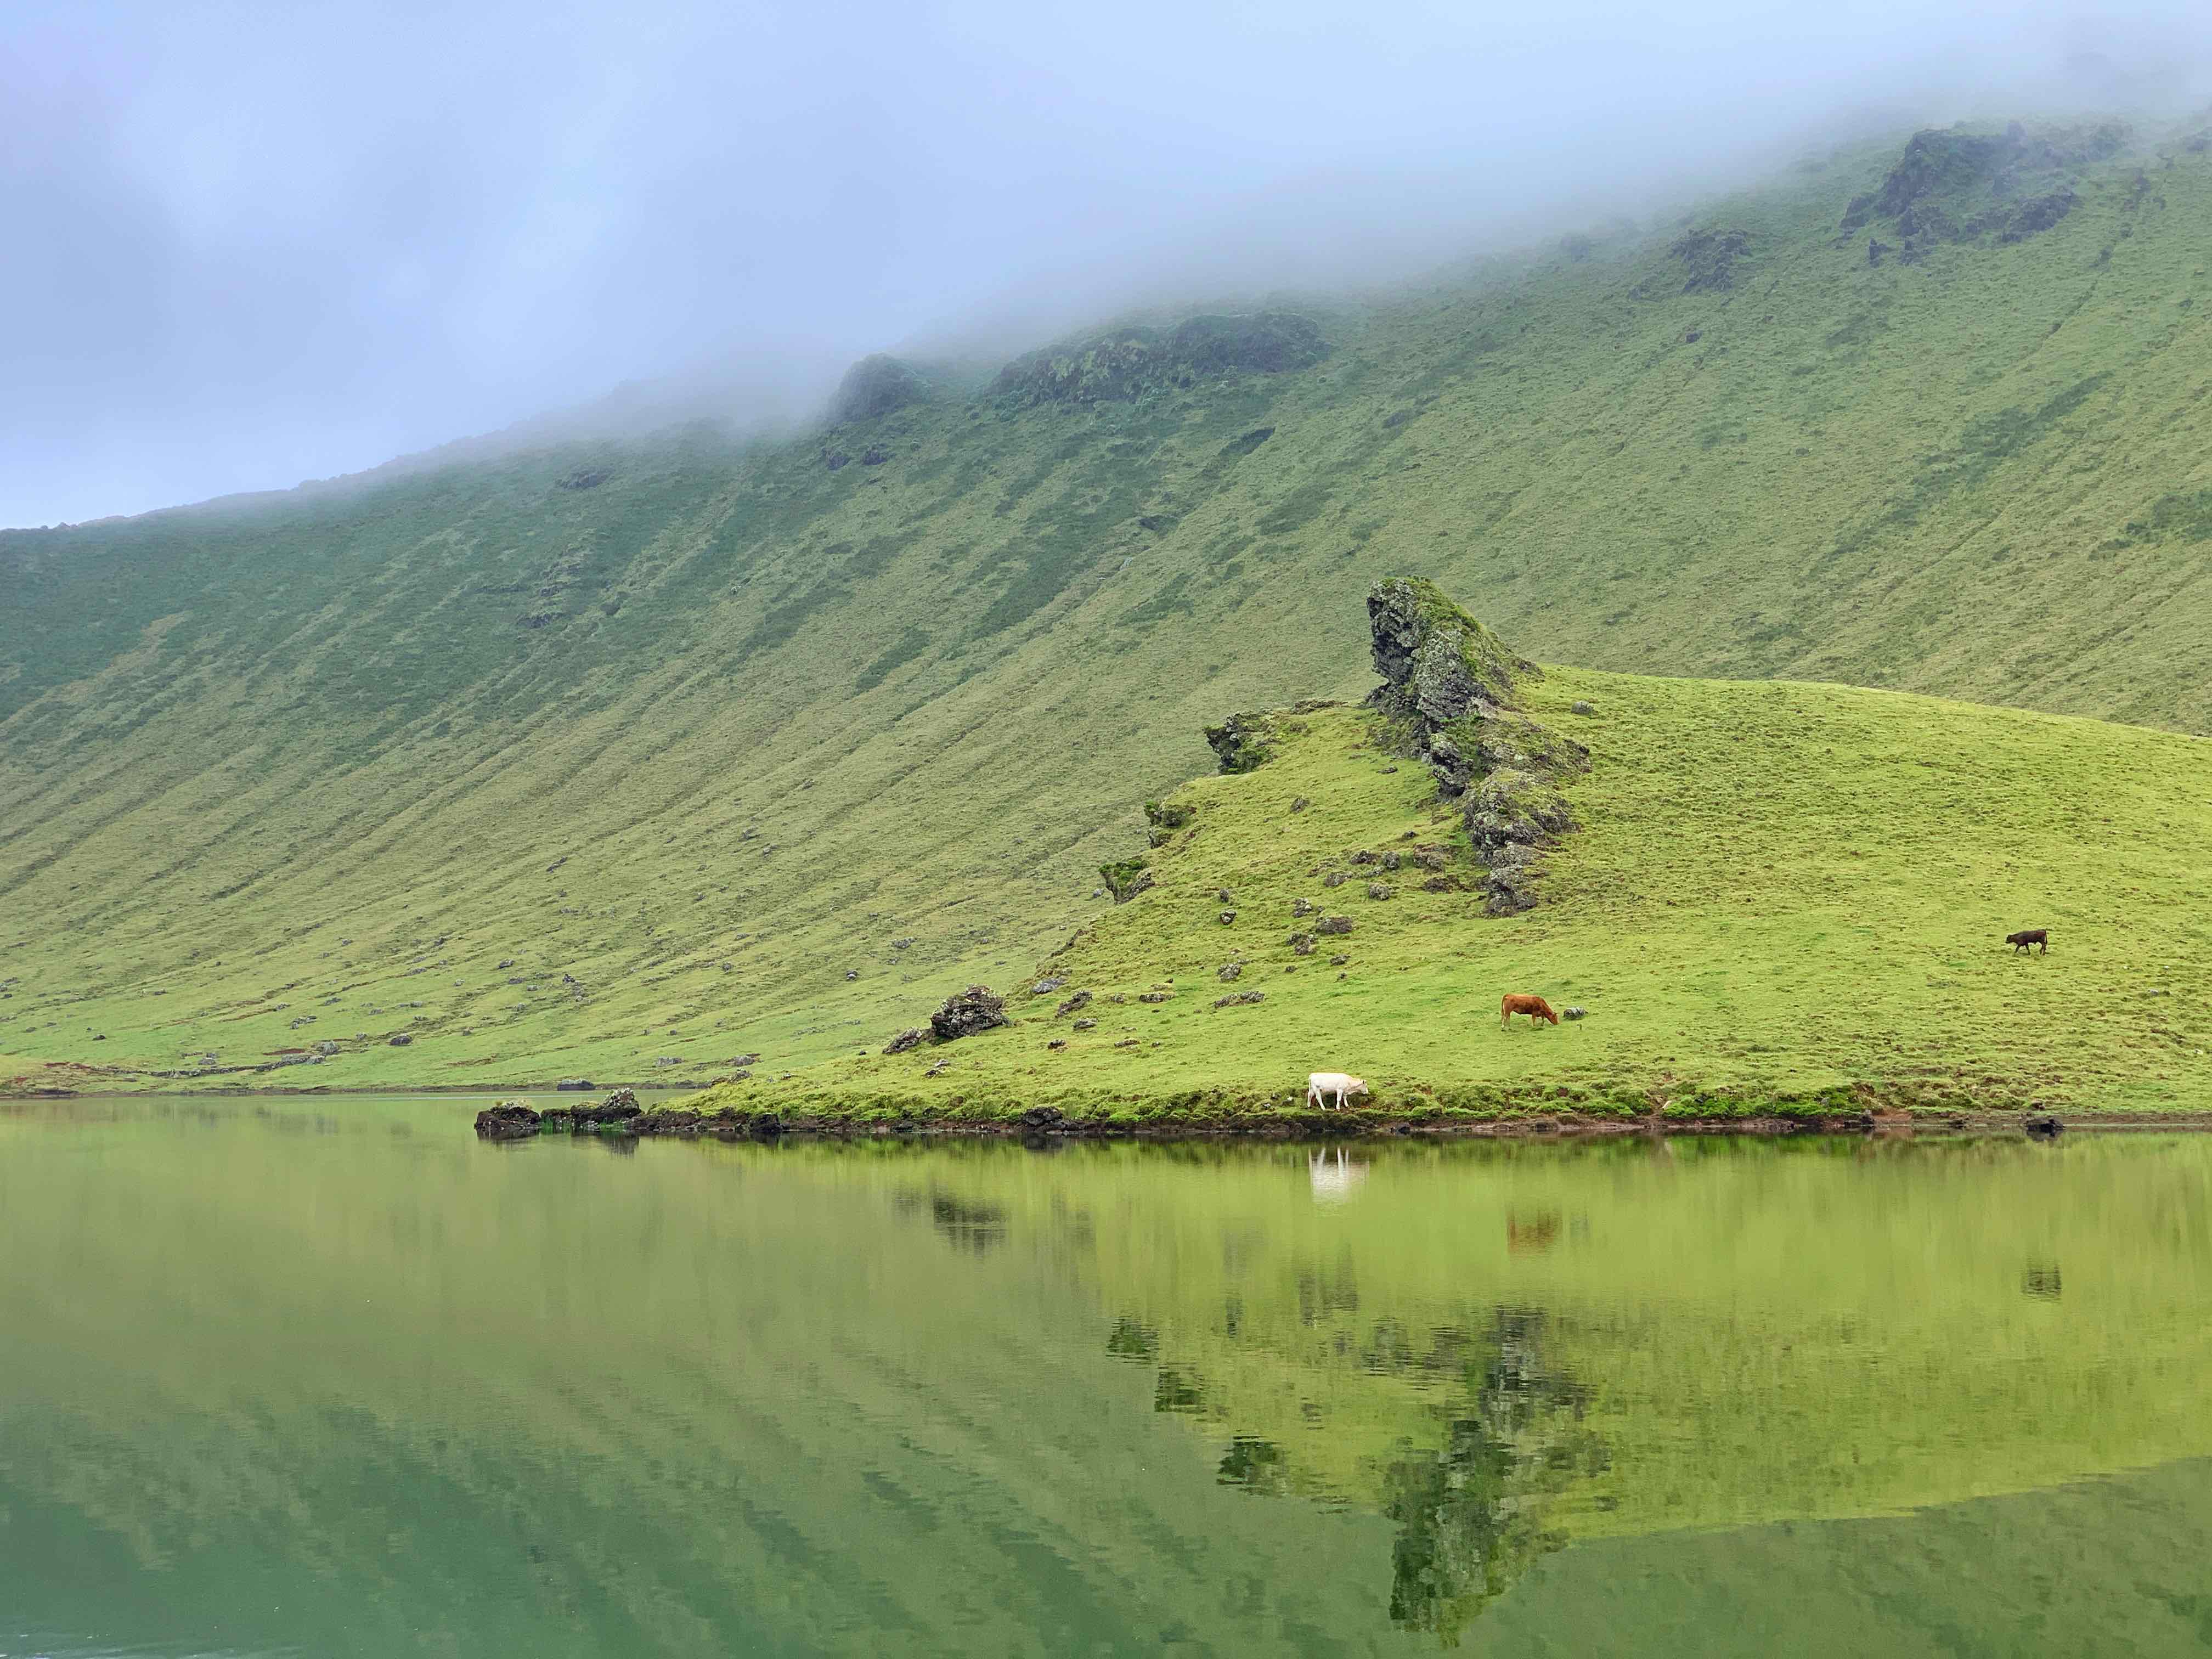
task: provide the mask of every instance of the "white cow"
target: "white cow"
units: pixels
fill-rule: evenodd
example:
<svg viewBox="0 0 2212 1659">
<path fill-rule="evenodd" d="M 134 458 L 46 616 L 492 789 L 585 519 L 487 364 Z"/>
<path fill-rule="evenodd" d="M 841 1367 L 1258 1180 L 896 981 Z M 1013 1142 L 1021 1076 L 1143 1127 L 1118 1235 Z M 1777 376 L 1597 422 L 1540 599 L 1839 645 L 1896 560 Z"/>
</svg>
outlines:
<svg viewBox="0 0 2212 1659">
<path fill-rule="evenodd" d="M 1366 1094 L 1370 1091 L 1364 1080 L 1350 1074 L 1339 1073 L 1314 1073 L 1309 1076 L 1308 1102 L 1310 1106 L 1319 1109 L 1324 1103 L 1324 1097 L 1334 1094 L 1335 1109 L 1342 1109 L 1348 1096 Z"/>
</svg>

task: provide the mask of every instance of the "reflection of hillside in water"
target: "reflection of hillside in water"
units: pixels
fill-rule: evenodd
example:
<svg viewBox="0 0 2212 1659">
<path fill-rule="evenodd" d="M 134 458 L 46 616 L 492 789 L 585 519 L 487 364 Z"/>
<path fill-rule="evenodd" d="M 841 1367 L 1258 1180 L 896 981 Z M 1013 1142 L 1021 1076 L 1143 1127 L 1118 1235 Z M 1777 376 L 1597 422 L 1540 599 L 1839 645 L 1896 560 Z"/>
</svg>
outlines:
<svg viewBox="0 0 2212 1659">
<path fill-rule="evenodd" d="M 1608 1462 L 1603 1443 L 1583 1420 L 1586 1390 L 1553 1368 L 1544 1355 L 1547 1316 L 1537 1309 L 1498 1309 L 1489 1328 L 1474 1337 L 1452 1328 L 1432 1331 L 1418 1348 L 1402 1328 L 1383 1325 L 1360 1358 L 1369 1370 L 1418 1375 L 1437 1390 L 1431 1408 L 1441 1441 L 1419 1444 L 1401 1437 L 1379 1467 L 1378 1507 L 1395 1526 L 1390 1609 L 1395 1623 L 1449 1638 L 1521 1577 L 1537 1555 L 1565 1546 L 1565 1535 L 1547 1525 L 1551 1500 L 1577 1480 L 1601 1473 Z M 1155 1368 L 1154 1410 L 1202 1416 L 1211 1404 L 1205 1382 L 1188 1370 L 1159 1363 L 1158 1335 L 1138 1320 L 1116 1320 L 1106 1342 L 1109 1354 Z M 1272 1497 L 1293 1497 L 1293 1449 L 1255 1435 L 1234 1432 L 1215 1472 L 1221 1484 Z"/>
<path fill-rule="evenodd" d="M 1353 1149 L 1346 1189 L 1304 1149 L 652 1146 L 619 1162 L 566 1143 L 486 1148 L 348 1104 L 276 1123 L 236 1115 L 60 1127 L 0 1121 L 0 1217 L 14 1269 L 0 1284 L 9 1365 L 0 1379 L 0 1497 L 12 1525 L 0 1604 L 82 1582 L 89 1607 L 160 1593 L 146 1620 L 281 1601 L 302 1624 L 269 1633 L 309 1651 L 389 1651 L 432 1633 L 465 1651 L 1134 1650 L 1186 1638 L 1228 1650 L 1361 1650 L 1401 1630 L 1487 1643 L 1533 1602 L 1571 1622 L 1575 1563 L 1613 1549 L 1663 1573 L 1686 1529 L 1904 1512 L 1984 1493 L 2027 1491 L 2212 1449 L 2212 1142 L 2085 1141 L 2057 1148 L 1846 1145 Z M 1997 1619 L 2015 1598 L 1964 1572 L 1947 1617 Z M 2077 1547 L 2120 1560 L 2135 1547 L 2115 1504 Z"/>
<path fill-rule="evenodd" d="M 1099 1227 L 1098 1294 L 1119 1310 L 1106 1349 L 1152 1370 L 1156 1404 L 1218 1438 L 1218 1479 L 1251 1493 L 1353 1504 L 1396 1526 L 1393 1606 L 1406 1625 L 1449 1631 L 1565 1539 L 1898 1511 L 1988 1494 L 2028 1490 L 2211 1451 L 2209 1142 L 2081 1141 L 2059 1152 L 2017 1143 L 1722 1145 L 1376 1150 L 1354 1204 L 1344 1202 L 1336 1150 L 1305 1153 L 1302 1195 L 1293 1201 L 1262 1153 L 1227 1161 L 1201 1199 L 1177 1164 L 1133 1171 L 1102 1152 L 1091 1184 L 1057 1189 L 1051 1211 Z"/>
<path fill-rule="evenodd" d="M 481 1148 L 436 1105 L 430 1129 L 362 1117 L 293 1134 L 240 1111 L 188 1125 L 128 1116 L 81 1132 L 48 1124 L 0 1143 L 0 1327 L 9 1334 L 0 1382 L 0 1599 L 15 1631 L 43 1626 L 63 1650 L 191 1651 L 615 1653 L 1147 1650 L 1173 1635 L 1218 1647 L 1300 1630 L 1388 1631 L 1381 1589 L 1351 1573 L 1298 1573 L 1297 1559 L 1376 1559 L 1378 1523 L 1345 1515 L 1262 1511 L 1225 1487 L 1121 1364 L 1100 1353 L 1091 1306 L 1069 1292 L 1071 1257 L 921 1156 L 831 1164 L 740 1149 L 649 1146 L 616 1162 L 592 1144 Z"/>
</svg>

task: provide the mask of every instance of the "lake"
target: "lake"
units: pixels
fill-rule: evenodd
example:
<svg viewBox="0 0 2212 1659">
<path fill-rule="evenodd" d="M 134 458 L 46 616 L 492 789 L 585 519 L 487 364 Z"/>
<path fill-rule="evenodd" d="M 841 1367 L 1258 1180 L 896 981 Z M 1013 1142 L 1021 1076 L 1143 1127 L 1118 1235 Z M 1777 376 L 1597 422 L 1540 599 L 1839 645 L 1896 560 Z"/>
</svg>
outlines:
<svg viewBox="0 0 2212 1659">
<path fill-rule="evenodd" d="M 2212 1138 L 2071 1133 L 2053 1146 L 2006 1139 L 1698 1139 L 1354 1146 L 476 1141 L 462 1099 L 15 1101 L 0 1117 L 0 1656 L 1346 1653 L 1689 1654 L 2187 1653 L 2212 1638 Z"/>
</svg>

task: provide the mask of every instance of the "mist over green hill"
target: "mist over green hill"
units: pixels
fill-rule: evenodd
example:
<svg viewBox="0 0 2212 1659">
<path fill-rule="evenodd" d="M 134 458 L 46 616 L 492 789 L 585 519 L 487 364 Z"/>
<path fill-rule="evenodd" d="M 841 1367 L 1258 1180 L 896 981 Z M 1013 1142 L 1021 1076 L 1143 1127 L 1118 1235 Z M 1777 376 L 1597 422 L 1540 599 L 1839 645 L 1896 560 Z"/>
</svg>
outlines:
<svg viewBox="0 0 2212 1659">
<path fill-rule="evenodd" d="M 2198 732 L 2211 724 L 2212 465 L 2203 438 L 2212 160 L 2201 138 L 2082 130 L 1921 136 L 1808 163 L 1784 181 L 1638 231 L 1578 236 L 1380 301 L 1276 298 L 1255 311 L 1095 331 L 969 386 L 876 359 L 840 398 L 845 420 L 789 442 L 737 444 L 712 428 L 419 463 L 299 491 L 0 539 L 0 1054 L 221 1075 L 335 1043 L 314 1070 L 252 1079 L 333 1085 L 712 1077 L 751 1053 L 765 1074 L 879 1043 L 957 983 L 1014 977 L 1106 904 L 1095 868 L 1142 841 L 1138 803 L 1207 766 L 1199 731 L 1229 710 L 1365 690 L 1362 594 L 1382 574 L 1429 574 L 1533 658 L 1640 674 L 1833 680 Z"/>
</svg>

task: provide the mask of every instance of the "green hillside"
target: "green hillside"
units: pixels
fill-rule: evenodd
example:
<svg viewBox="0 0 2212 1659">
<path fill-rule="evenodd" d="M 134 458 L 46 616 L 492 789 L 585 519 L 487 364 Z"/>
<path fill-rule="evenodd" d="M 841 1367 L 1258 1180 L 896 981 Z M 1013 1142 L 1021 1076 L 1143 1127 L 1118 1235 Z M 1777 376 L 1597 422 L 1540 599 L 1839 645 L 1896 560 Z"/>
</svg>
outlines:
<svg viewBox="0 0 2212 1659">
<path fill-rule="evenodd" d="M 45 1060 L 120 1067 L 110 1082 L 268 1063 L 283 1048 L 337 1045 L 313 1070 L 242 1080 L 337 1085 L 714 1077 L 757 1052 L 763 1076 L 871 1046 L 972 978 L 1006 985 L 1068 931 L 1109 908 L 1093 872 L 1142 840 L 1137 805 L 1206 763 L 1198 731 L 1228 711 L 1366 689 L 1358 597 L 1382 573 L 1431 574 L 1526 653 L 1599 671 L 1848 682 L 2193 731 L 2212 724 L 2205 656 L 2212 479 L 2200 428 L 2212 154 L 2180 139 L 2087 130 L 2021 139 L 1938 134 L 1833 156 L 1756 193 L 1461 272 L 1382 302 L 1274 297 L 1254 312 L 1114 329 L 1023 360 L 971 391 L 878 362 L 847 389 L 843 422 L 788 442 L 738 445 L 705 428 L 487 459 L 475 449 L 301 491 L 0 539 L 0 1050 L 27 1077 Z M 2081 742 L 2161 765 L 2181 741 L 2090 727 Z M 2067 890 L 2106 879 L 2086 854 Z"/>
<path fill-rule="evenodd" d="M 1536 908 L 1495 917 L 1465 827 L 1372 710 L 1334 707 L 1277 720 L 1275 756 L 1251 772 L 1196 781 L 1161 804 L 1174 829 L 1147 856 L 1152 886 L 1097 918 L 1038 969 L 1056 988 L 1012 999 L 1012 1029 L 832 1064 L 785 1085 L 735 1083 L 701 1098 L 700 1109 L 866 1114 L 917 1121 L 1054 1107 L 1075 1118 L 1197 1120 L 1301 1101 L 1309 1070 L 1353 1071 L 1373 1085 L 1372 1121 L 1440 1120 L 1455 1112 L 1694 1116 L 1899 1109 L 1981 1114 L 2032 1103 L 2072 1111 L 2171 1112 L 2212 1099 L 2212 742 L 2140 728 L 1833 685 L 1646 678 L 1559 668 L 1521 688 L 1522 708 L 1591 750 L 1591 770 L 1566 792 L 1583 827 L 1546 851 Z M 1559 1026 L 1498 1025 L 1501 994 L 1529 991 L 1588 1014 Z M 2050 952 L 2017 956 L 2002 936 L 2029 926 L 2050 930 Z"/>
</svg>

